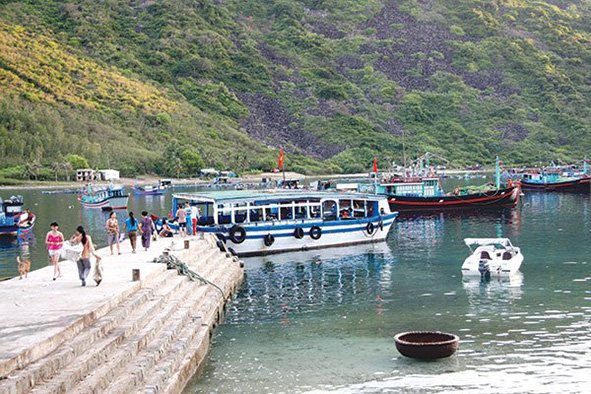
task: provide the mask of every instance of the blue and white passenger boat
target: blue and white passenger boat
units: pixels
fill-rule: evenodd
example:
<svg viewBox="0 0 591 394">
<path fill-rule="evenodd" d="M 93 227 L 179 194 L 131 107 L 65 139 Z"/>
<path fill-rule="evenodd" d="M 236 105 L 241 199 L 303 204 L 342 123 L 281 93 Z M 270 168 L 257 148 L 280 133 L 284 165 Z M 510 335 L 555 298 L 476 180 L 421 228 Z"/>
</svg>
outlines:
<svg viewBox="0 0 591 394">
<path fill-rule="evenodd" d="M 227 191 L 193 194 L 173 194 L 173 215 L 176 216 L 179 204 L 197 205 L 201 213 L 198 224 L 198 232 L 215 234 L 240 256 L 255 255 L 384 241 L 398 213 L 390 211 L 387 199 L 383 196 L 365 194 L 269 190 L 265 191 Z"/>
</svg>

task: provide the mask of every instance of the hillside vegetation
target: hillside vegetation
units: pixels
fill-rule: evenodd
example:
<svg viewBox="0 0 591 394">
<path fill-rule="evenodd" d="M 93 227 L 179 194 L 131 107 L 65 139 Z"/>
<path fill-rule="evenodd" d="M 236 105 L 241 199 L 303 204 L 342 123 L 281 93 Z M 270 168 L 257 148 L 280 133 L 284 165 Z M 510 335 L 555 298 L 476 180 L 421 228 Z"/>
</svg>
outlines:
<svg viewBox="0 0 591 394">
<path fill-rule="evenodd" d="M 429 151 L 446 157 L 455 165 L 492 162 L 497 154 L 507 163 L 531 164 L 550 161 L 578 161 L 591 151 L 590 77 L 591 57 L 591 1 L 461 0 L 90 0 L 0 0 L 0 178 L 55 178 L 80 165 L 119 168 L 126 174 L 193 175 L 202 165 L 241 172 L 273 169 L 280 145 L 286 147 L 286 169 L 310 173 L 367 171 L 376 156 L 381 166 Z"/>
</svg>

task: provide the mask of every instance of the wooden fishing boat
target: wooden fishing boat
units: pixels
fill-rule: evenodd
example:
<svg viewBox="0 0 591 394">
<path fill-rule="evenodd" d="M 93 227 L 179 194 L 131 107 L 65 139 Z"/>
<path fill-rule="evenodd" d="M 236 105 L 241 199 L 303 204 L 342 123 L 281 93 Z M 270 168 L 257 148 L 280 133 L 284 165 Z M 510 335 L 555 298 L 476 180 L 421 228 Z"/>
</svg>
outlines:
<svg viewBox="0 0 591 394">
<path fill-rule="evenodd" d="M 377 185 L 377 193 L 387 195 L 391 210 L 425 210 L 458 209 L 490 208 L 514 206 L 519 202 L 520 188 L 518 184 L 500 188 L 491 187 L 487 190 L 475 192 L 463 192 L 459 190 L 453 193 L 446 194 L 440 186 L 438 178 L 417 178 L 396 179 Z"/>
<path fill-rule="evenodd" d="M 531 172 L 525 173 L 519 182 L 522 189 L 534 191 L 543 191 L 547 192 L 552 191 L 582 193 L 591 193 L 591 176 L 584 174 L 580 176 L 572 177 L 563 177 L 560 173 L 555 171 L 542 170 L 538 172 Z"/>
<path fill-rule="evenodd" d="M 227 247 L 241 256 L 264 254 L 384 241 L 398 213 L 390 211 L 387 200 L 384 196 L 363 194 L 301 191 L 266 190 L 268 191 L 225 191 L 195 194 L 173 194 L 173 217 L 177 214 L 178 204 L 187 202 L 198 207 L 201 213 L 198 225 L 198 232 L 213 233 L 226 243 Z"/>
<path fill-rule="evenodd" d="M 457 188 L 451 193 L 445 193 L 438 177 L 427 177 L 423 176 L 415 177 L 395 177 L 386 182 L 379 183 L 375 185 L 376 192 L 387 196 L 391 209 L 399 211 L 406 210 L 432 210 L 455 209 L 477 209 L 515 206 L 518 202 L 521 193 L 519 185 L 510 181 L 506 187 L 501 187 L 500 178 L 500 162 L 497 156 L 496 163 L 496 185 L 478 187 L 478 190 Z"/>
<path fill-rule="evenodd" d="M 128 204 L 128 195 L 124 193 L 124 189 L 121 185 L 93 186 L 89 185 L 78 198 L 79 202 L 86 208 L 100 209 L 105 210 L 122 209 L 126 209 Z"/>
<path fill-rule="evenodd" d="M 159 186 L 155 186 L 147 185 L 145 186 L 135 186 L 133 189 L 134 194 L 139 195 L 163 195 L 165 191 L 164 187 Z"/>
</svg>

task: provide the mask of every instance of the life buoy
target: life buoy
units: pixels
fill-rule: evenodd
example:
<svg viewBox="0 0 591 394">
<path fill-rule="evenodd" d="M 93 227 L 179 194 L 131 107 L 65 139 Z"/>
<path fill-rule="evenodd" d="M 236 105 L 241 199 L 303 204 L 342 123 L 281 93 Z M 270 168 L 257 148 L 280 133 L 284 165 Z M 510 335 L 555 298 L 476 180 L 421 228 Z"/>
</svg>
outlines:
<svg viewBox="0 0 591 394">
<path fill-rule="evenodd" d="M 266 235 L 265 234 L 264 241 L 265 246 L 270 247 L 274 242 L 274 236 L 270 233 Z"/>
<path fill-rule="evenodd" d="M 366 225 L 366 230 L 369 235 L 373 234 L 375 227 L 373 223 L 372 222 L 368 222 L 367 227 Z"/>
<path fill-rule="evenodd" d="M 241 244 L 239 243 L 245 242 L 244 241 L 246 237 L 246 233 L 245 229 L 241 226 L 237 225 L 234 225 L 229 231 L 229 237 L 232 242 L 236 244 Z"/>
<path fill-rule="evenodd" d="M 296 227 L 294 231 L 294 237 L 297 239 L 302 239 L 304 236 L 304 230 L 300 227 Z"/>
<path fill-rule="evenodd" d="M 309 234 L 311 238 L 316 240 L 320 238 L 321 236 L 322 231 L 320 227 L 316 226 L 312 226 L 309 232 Z"/>
</svg>

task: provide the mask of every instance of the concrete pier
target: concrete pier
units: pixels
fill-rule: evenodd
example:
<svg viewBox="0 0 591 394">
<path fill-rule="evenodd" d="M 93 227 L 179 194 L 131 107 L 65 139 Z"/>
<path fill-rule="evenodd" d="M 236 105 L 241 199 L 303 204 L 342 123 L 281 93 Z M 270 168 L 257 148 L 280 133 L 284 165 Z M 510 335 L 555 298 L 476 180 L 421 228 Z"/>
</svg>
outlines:
<svg viewBox="0 0 591 394">
<path fill-rule="evenodd" d="M 0 283 L 0 393 L 23 393 L 33 390 L 40 393 L 70 393 L 106 392 L 113 393 L 146 392 L 179 393 L 205 358 L 213 330 L 223 316 L 225 306 L 243 279 L 243 272 L 239 259 L 218 250 L 214 236 L 202 238 L 166 238 L 153 242 L 149 251 L 139 250 L 133 255 L 127 241 L 122 244 L 122 254 L 112 256 L 107 248 L 97 251 L 102 257 L 103 281 L 97 287 L 90 273 L 86 287 L 81 287 L 75 262 L 61 261 L 63 277 L 52 281 L 53 267 L 48 267 L 29 273 L 27 280 L 14 279 Z M 212 285 L 194 282 L 161 264 L 152 263 L 166 250 L 188 265 L 190 269 L 220 287 L 222 291 Z M 140 281 L 132 281 L 132 270 L 139 270 Z"/>
</svg>

